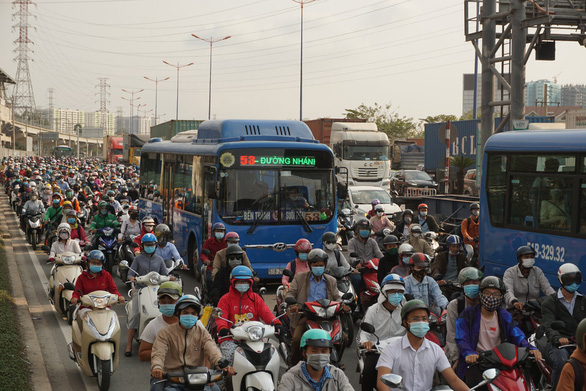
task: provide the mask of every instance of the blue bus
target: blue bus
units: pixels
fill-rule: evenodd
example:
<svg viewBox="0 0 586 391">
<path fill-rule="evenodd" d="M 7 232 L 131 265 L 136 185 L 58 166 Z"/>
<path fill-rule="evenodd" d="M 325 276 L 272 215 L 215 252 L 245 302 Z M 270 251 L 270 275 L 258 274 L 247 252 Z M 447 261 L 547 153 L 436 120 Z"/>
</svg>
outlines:
<svg viewBox="0 0 586 391">
<path fill-rule="evenodd" d="M 60 159 L 66 157 L 72 157 L 73 155 L 73 151 L 72 147 L 65 145 L 58 145 L 53 148 L 52 154 L 55 158 Z"/>
<path fill-rule="evenodd" d="M 190 265 L 195 271 L 194 260 L 199 259 L 204 241 L 210 237 L 212 225 L 217 222 L 225 223 L 227 232 L 236 231 L 259 277 L 265 279 L 280 278 L 287 263 L 295 258 L 293 245 L 300 238 L 307 238 L 312 244 L 321 243 L 321 235 L 327 231 L 335 232 L 337 225 L 333 152 L 327 146 L 315 140 L 309 128 L 303 122 L 260 120 L 203 121 L 198 130 L 182 132 L 169 141 L 153 138 L 143 146 L 141 153 L 141 197 L 139 203 L 141 216 L 150 215 L 171 227 L 175 244 L 180 252 L 186 250 Z"/>
<path fill-rule="evenodd" d="M 485 265 L 487 274 L 502 276 L 506 269 L 516 264 L 516 249 L 523 245 L 531 245 L 536 251 L 536 265 L 542 269 L 553 286 L 559 286 L 557 279 L 558 268 L 565 262 L 575 263 L 581 270 L 586 270 L 586 130 L 564 130 L 560 131 L 514 131 L 497 134 L 488 139 L 484 153 L 482 187 L 480 199 L 481 208 L 479 252 L 481 264 Z"/>
</svg>

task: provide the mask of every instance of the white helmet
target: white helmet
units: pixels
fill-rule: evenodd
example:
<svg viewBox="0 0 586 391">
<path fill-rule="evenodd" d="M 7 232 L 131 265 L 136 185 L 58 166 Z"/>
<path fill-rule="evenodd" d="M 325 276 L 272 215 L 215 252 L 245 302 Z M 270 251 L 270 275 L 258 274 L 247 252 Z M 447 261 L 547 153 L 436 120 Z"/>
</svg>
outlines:
<svg viewBox="0 0 586 391">
<path fill-rule="evenodd" d="M 400 254 L 413 254 L 414 251 L 413 246 L 407 243 L 402 243 L 398 250 L 399 255 Z"/>
<path fill-rule="evenodd" d="M 558 280 L 562 286 L 571 284 L 571 283 L 575 282 L 579 284 L 581 283 L 582 279 L 581 273 L 579 268 L 575 264 L 571 263 L 564 263 L 558 270 Z"/>
<path fill-rule="evenodd" d="M 67 233 L 71 233 L 71 228 L 69 224 L 67 223 L 61 223 L 58 227 L 58 232 L 61 233 L 63 231 L 67 231 Z"/>
</svg>

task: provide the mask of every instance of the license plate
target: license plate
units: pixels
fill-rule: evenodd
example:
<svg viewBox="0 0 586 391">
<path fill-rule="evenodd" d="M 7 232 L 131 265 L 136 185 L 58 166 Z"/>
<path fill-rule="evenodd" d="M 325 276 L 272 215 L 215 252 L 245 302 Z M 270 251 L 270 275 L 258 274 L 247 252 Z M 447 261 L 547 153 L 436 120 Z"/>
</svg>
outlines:
<svg viewBox="0 0 586 391">
<path fill-rule="evenodd" d="M 271 275 L 282 275 L 284 269 L 282 268 L 271 268 L 269 269 L 268 270 L 268 274 Z"/>
</svg>

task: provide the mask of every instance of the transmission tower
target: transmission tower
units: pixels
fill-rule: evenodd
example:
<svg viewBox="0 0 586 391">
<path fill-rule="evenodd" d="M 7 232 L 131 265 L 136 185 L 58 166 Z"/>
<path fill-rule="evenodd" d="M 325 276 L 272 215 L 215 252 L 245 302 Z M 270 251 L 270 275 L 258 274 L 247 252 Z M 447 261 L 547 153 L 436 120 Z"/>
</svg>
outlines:
<svg viewBox="0 0 586 391">
<path fill-rule="evenodd" d="M 53 109 L 54 107 L 54 88 L 49 88 L 47 89 L 48 97 L 48 105 L 50 109 Z"/>
<path fill-rule="evenodd" d="M 101 125 L 105 130 L 107 134 L 110 134 L 110 124 L 107 106 L 108 106 L 110 93 L 109 92 L 110 85 L 107 82 L 108 78 L 98 78 L 99 82 L 97 86 L 99 89 L 99 101 L 100 105 L 99 112 L 101 117 L 100 119 Z"/>
<path fill-rule="evenodd" d="M 13 15 L 13 20 L 18 20 L 18 23 L 13 26 L 13 30 L 18 30 L 18 37 L 14 42 L 17 46 L 15 50 L 17 54 L 15 61 L 17 61 L 17 68 L 15 80 L 16 83 L 13 92 L 13 96 L 15 112 L 21 116 L 26 112 L 33 113 L 36 109 L 32 83 L 29 68 L 29 53 L 33 51 L 28 45 L 33 43 L 29 37 L 29 17 L 31 14 L 28 6 L 36 4 L 30 0 L 15 0 L 12 7 L 17 10 Z"/>
</svg>

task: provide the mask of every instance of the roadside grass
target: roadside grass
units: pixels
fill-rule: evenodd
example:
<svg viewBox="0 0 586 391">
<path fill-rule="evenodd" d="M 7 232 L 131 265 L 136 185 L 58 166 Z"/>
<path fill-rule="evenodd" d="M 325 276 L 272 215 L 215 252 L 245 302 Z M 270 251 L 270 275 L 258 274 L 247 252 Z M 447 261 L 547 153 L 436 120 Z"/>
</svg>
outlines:
<svg viewBox="0 0 586 391">
<path fill-rule="evenodd" d="M 31 390 L 29 382 L 29 369 L 21 337 L 19 331 L 19 323 L 17 317 L 15 306 L 12 301 L 12 291 L 9 279 L 7 262 L 4 241 L 0 240 L 0 391 L 9 390 L 20 390 L 24 391 Z"/>
</svg>

